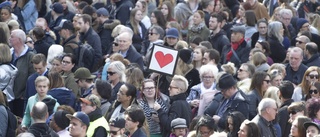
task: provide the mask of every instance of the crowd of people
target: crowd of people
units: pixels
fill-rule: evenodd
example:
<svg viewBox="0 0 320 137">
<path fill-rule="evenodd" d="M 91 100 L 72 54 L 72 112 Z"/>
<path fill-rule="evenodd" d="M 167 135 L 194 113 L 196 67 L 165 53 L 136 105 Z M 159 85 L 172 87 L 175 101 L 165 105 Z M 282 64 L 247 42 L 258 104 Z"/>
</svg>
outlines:
<svg viewBox="0 0 320 137">
<path fill-rule="evenodd" d="M 320 136 L 320 14 L 320 0 L 138 0 L 0 0 L 0 117 L 0 136 L 39 137 L 47 136 L 54 137 L 210 137 L 313 137 Z M 154 49 L 159 46 L 177 52 L 172 73 L 161 73 L 150 68 L 150 64 L 156 64 Z M 168 59 L 165 50 L 161 61 Z"/>
</svg>

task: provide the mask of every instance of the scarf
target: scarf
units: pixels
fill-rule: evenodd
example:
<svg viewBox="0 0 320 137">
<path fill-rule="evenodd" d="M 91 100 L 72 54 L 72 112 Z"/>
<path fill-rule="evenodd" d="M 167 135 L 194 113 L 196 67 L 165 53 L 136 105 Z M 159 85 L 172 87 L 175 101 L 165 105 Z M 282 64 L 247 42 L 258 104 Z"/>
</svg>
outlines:
<svg viewBox="0 0 320 137">
<path fill-rule="evenodd" d="M 233 48 L 233 50 L 237 50 L 239 46 L 244 40 L 244 38 L 243 38 L 238 42 L 232 42 L 231 44 L 231 48 Z M 230 48 L 230 50 L 227 54 L 226 60 L 229 61 L 230 61 L 231 58 L 233 54 L 232 50 Z"/>
<path fill-rule="evenodd" d="M 197 25 L 193 25 L 190 29 L 192 32 L 196 33 L 200 33 L 203 27 L 205 27 L 205 23 L 203 22 L 201 22 L 201 23 Z"/>
</svg>

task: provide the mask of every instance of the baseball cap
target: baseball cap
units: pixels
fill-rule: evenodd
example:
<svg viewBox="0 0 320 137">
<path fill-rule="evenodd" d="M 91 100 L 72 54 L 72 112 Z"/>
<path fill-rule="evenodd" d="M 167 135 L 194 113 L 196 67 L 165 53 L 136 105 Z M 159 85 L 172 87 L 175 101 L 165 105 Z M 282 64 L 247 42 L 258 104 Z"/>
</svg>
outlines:
<svg viewBox="0 0 320 137">
<path fill-rule="evenodd" d="M 125 126 L 125 119 L 121 117 L 116 117 L 118 118 L 112 119 L 109 121 L 109 125 L 115 127 L 120 128 L 124 128 Z"/>
<path fill-rule="evenodd" d="M 104 8 L 99 8 L 96 12 L 98 16 L 102 16 L 101 15 L 105 16 L 109 16 L 109 12 Z"/>
<path fill-rule="evenodd" d="M 171 128 L 175 129 L 176 128 L 187 128 L 186 120 L 182 118 L 177 118 L 173 120 L 172 120 L 171 124 Z"/>
<path fill-rule="evenodd" d="M 57 27 L 54 27 L 55 30 L 60 31 L 62 29 L 74 30 L 74 28 L 72 22 L 65 19 L 62 19 L 60 23 Z"/>
<path fill-rule="evenodd" d="M 166 33 L 166 37 L 173 38 L 177 38 L 178 40 L 179 36 L 179 31 L 175 28 L 172 28 L 168 29 Z"/>
<path fill-rule="evenodd" d="M 59 3 L 57 2 L 53 4 L 51 8 L 52 8 L 53 11 L 59 14 L 63 13 L 63 6 Z"/>
<path fill-rule="evenodd" d="M 80 121 L 86 125 L 87 125 L 88 128 L 90 124 L 90 120 L 88 116 L 88 115 L 83 112 L 75 112 L 73 115 L 69 114 L 66 115 L 68 119 L 69 117 L 70 121 L 73 117 L 74 118 Z"/>
<path fill-rule="evenodd" d="M 80 101 L 87 104 L 92 106 L 96 106 L 100 108 L 101 104 L 99 97 L 93 94 L 90 94 L 92 95 L 85 97 L 87 98 L 80 98 Z"/>
<path fill-rule="evenodd" d="M 84 67 L 80 67 L 82 68 L 79 68 L 75 71 L 74 76 L 75 79 L 93 79 L 97 76 L 94 75 L 91 75 L 91 74 L 90 70 Z"/>
<path fill-rule="evenodd" d="M 309 126 L 315 126 L 318 130 L 319 132 L 320 130 L 320 125 L 314 122 L 305 122 L 303 125 L 306 130 Z"/>
</svg>

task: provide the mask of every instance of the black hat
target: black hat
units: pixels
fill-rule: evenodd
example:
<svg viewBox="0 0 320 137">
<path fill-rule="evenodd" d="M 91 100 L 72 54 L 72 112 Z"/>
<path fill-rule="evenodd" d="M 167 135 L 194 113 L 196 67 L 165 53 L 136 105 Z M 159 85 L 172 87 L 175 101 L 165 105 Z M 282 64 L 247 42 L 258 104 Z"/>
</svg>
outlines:
<svg viewBox="0 0 320 137">
<path fill-rule="evenodd" d="M 56 100 L 48 97 L 42 100 L 42 102 L 43 102 L 47 105 L 48 109 L 48 111 L 49 115 L 53 114 L 53 110 L 55 106 L 56 102 Z"/>
<path fill-rule="evenodd" d="M 306 130 L 309 126 L 315 126 L 318 130 L 320 133 L 320 125 L 314 122 L 305 122 L 303 125 Z"/>
<path fill-rule="evenodd" d="M 191 50 L 187 49 L 183 49 L 179 50 L 179 56 L 183 62 L 187 63 L 185 64 L 190 64 L 192 62 L 193 58 L 193 52 Z"/>
<path fill-rule="evenodd" d="M 233 77 L 231 74 L 226 73 L 224 74 L 220 77 L 216 86 L 217 89 L 221 91 L 221 90 L 228 89 L 235 85 L 237 82 Z"/>
<path fill-rule="evenodd" d="M 62 14 L 63 12 L 63 8 L 62 4 L 61 4 L 57 2 L 53 4 L 51 8 L 52 8 L 52 9 L 55 13 Z"/>
<path fill-rule="evenodd" d="M 124 118 L 120 117 L 116 117 L 118 118 L 112 119 L 110 120 L 109 125 L 115 127 L 120 128 L 124 128 L 125 126 L 125 122 Z"/>
<path fill-rule="evenodd" d="M 72 22 L 65 19 L 62 19 L 60 23 L 57 27 L 54 27 L 55 30 L 60 31 L 62 29 L 74 30 L 74 26 L 73 26 Z"/>
<path fill-rule="evenodd" d="M 70 120 L 65 116 L 69 113 L 68 112 L 64 110 L 59 110 L 61 111 L 56 111 L 54 115 L 54 120 L 58 127 L 61 127 L 59 128 L 64 129 L 69 126 Z"/>
</svg>

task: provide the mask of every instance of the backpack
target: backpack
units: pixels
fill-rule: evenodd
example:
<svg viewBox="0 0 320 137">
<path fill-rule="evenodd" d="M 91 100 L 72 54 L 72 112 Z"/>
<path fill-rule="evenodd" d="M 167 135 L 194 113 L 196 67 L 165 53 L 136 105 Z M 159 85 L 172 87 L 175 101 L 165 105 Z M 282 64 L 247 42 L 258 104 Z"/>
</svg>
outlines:
<svg viewBox="0 0 320 137">
<path fill-rule="evenodd" d="M 74 56 L 75 54 L 78 60 L 77 65 L 79 67 L 83 67 L 87 68 L 91 71 L 92 71 L 94 63 L 95 50 L 92 47 L 92 46 L 85 42 L 86 43 L 75 43 L 79 45 L 79 47 L 74 49 Z"/>
<path fill-rule="evenodd" d="M 2 104 L 0 104 L 0 105 L 4 106 L 7 112 L 8 117 L 8 121 L 7 130 L 6 137 L 12 137 L 16 136 L 16 131 L 18 123 L 16 116 L 14 115 L 8 107 Z"/>
</svg>

